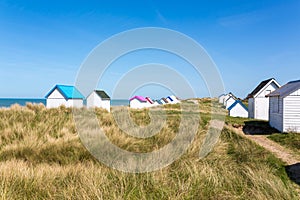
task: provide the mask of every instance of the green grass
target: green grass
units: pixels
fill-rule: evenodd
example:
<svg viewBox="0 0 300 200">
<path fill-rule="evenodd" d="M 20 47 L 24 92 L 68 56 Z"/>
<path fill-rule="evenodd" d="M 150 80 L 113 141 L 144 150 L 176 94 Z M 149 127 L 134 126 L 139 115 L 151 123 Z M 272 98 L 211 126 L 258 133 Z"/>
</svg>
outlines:
<svg viewBox="0 0 300 200">
<path fill-rule="evenodd" d="M 282 145 L 283 146 L 292 150 L 299 155 L 300 155 L 300 134 L 298 133 L 275 133 L 277 134 L 273 134 L 269 136 L 268 137 L 268 138 Z"/>
<path fill-rule="evenodd" d="M 77 134 L 71 110 L 63 107 L 56 109 L 47 109 L 42 106 L 27 105 L 27 107 L 14 106 L 9 109 L 0 109 L 0 199 L 300 199 L 295 191 L 296 187 L 289 179 L 284 170 L 284 164 L 270 153 L 248 140 L 243 138 L 227 129 L 223 130 L 220 138 L 212 152 L 203 159 L 199 159 L 199 153 L 211 117 L 208 111 L 211 104 L 208 99 L 199 100 L 200 107 L 207 109 L 200 113 L 191 111 L 191 115 L 200 114 L 199 129 L 190 147 L 182 157 L 170 165 L 158 171 L 138 174 L 125 173 L 110 168 L 98 162 L 93 158 L 82 144 Z M 113 143 L 126 150 L 140 152 L 151 152 L 169 143 L 174 137 L 180 123 L 178 105 L 168 107 L 167 120 L 164 128 L 156 135 L 146 139 L 135 138 L 126 134 L 119 129 L 112 115 L 100 109 L 95 110 L 100 123 L 107 136 Z M 149 124 L 149 110 L 130 110 L 130 115 L 136 123 L 142 126 Z M 242 119 L 229 119 L 236 120 L 242 124 Z"/>
</svg>

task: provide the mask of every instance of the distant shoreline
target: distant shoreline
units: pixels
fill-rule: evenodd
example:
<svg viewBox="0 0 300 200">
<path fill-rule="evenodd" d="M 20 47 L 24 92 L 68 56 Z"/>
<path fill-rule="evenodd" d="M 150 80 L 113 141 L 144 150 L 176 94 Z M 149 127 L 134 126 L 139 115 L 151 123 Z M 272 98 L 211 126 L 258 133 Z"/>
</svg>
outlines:
<svg viewBox="0 0 300 200">
<path fill-rule="evenodd" d="M 15 104 L 19 104 L 21 106 L 26 106 L 27 103 L 31 103 L 36 104 L 42 103 L 42 104 L 46 105 L 46 99 L 44 98 L 0 98 L 0 107 L 9 107 Z M 111 106 L 128 106 L 129 104 L 129 100 L 125 99 L 112 99 L 111 102 Z"/>
</svg>

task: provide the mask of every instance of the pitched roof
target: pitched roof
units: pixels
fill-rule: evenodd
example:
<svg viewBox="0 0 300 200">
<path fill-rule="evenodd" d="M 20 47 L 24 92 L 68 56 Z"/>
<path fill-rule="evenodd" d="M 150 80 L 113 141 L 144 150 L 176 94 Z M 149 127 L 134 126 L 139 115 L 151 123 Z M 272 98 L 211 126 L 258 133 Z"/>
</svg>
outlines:
<svg viewBox="0 0 300 200">
<path fill-rule="evenodd" d="M 285 97 L 299 89 L 300 89 L 300 80 L 295 80 L 297 81 L 293 81 L 289 82 L 283 86 L 279 88 L 271 93 L 265 96 L 269 97 L 276 96 L 282 97 Z"/>
<path fill-rule="evenodd" d="M 264 87 L 272 82 L 274 82 L 279 88 L 280 86 L 276 81 L 274 78 L 270 78 L 270 79 L 265 80 L 260 83 L 250 94 L 247 94 L 249 95 L 245 98 L 247 99 L 252 98 L 264 88 Z"/>
<path fill-rule="evenodd" d="M 156 100 L 156 103 L 157 101 L 160 105 L 164 103 L 161 102 L 161 100 Z"/>
<path fill-rule="evenodd" d="M 167 99 L 170 99 L 171 102 L 174 100 L 169 96 L 168 95 Z"/>
<path fill-rule="evenodd" d="M 224 95 L 225 97 L 229 97 L 227 99 L 230 97 L 232 97 L 236 99 L 237 97 L 235 95 L 234 96 L 232 92 L 228 92 L 230 93 Z"/>
<path fill-rule="evenodd" d="M 237 98 L 233 95 L 231 96 L 229 96 L 226 100 L 225 98 L 225 102 L 232 98 L 232 99 L 236 100 Z"/>
<path fill-rule="evenodd" d="M 228 110 L 230 110 L 234 108 L 237 104 L 240 104 L 244 109 L 248 111 L 248 109 L 240 100 L 236 100 L 229 108 L 228 106 Z"/>
<path fill-rule="evenodd" d="M 172 95 L 170 97 L 174 100 L 179 100 L 176 96 Z"/>
<path fill-rule="evenodd" d="M 80 93 L 78 89 L 73 86 L 63 85 L 56 85 L 55 87 L 51 89 L 49 93 L 44 97 L 47 98 L 48 98 L 55 89 L 56 89 L 63 95 L 65 99 L 84 99 L 84 96 Z"/>
<path fill-rule="evenodd" d="M 162 99 L 165 103 L 169 103 L 166 98 L 161 98 L 161 101 Z"/>
<path fill-rule="evenodd" d="M 106 100 L 110 100 L 110 98 L 106 92 L 102 90 L 94 90 L 94 91 L 101 99 Z"/>
<path fill-rule="evenodd" d="M 147 102 L 147 98 L 146 100 L 143 96 L 136 96 L 132 97 L 129 101 L 133 101 L 131 100 L 136 99 L 142 102 Z"/>
<path fill-rule="evenodd" d="M 149 97 L 144 98 L 150 103 L 153 104 L 154 103 L 152 99 Z"/>
</svg>

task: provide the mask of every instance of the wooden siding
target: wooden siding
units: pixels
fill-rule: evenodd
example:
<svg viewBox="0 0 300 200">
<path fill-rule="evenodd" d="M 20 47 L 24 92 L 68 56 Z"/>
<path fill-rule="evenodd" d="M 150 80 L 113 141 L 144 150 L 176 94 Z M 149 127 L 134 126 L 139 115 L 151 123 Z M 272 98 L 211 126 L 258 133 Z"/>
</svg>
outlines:
<svg viewBox="0 0 300 200">
<path fill-rule="evenodd" d="M 255 98 L 267 98 L 265 97 L 268 93 L 269 94 L 278 88 L 276 84 L 273 82 L 270 84 L 258 93 Z"/>
<path fill-rule="evenodd" d="M 225 104 L 227 104 L 225 106 L 227 110 L 235 101 L 236 100 L 232 97 L 228 99 L 227 100 Z"/>
<path fill-rule="evenodd" d="M 257 93 L 253 99 L 251 97 L 248 101 L 249 105 L 248 106 L 249 118 L 252 118 L 264 120 L 269 120 L 269 98 L 265 96 L 271 92 L 272 92 L 278 88 L 278 86 L 273 82 L 271 82 L 271 83 L 259 91 L 259 93 Z M 253 103 L 251 102 L 252 100 L 253 102 Z M 249 104 L 252 103 L 251 105 Z"/>
<path fill-rule="evenodd" d="M 283 130 L 283 99 L 278 97 L 270 97 L 269 102 L 269 122 L 271 127 L 273 127 L 282 132 Z"/>
<path fill-rule="evenodd" d="M 254 118 L 254 99 L 253 98 L 249 98 L 248 101 L 248 117 L 250 118 Z"/>
<path fill-rule="evenodd" d="M 269 98 L 264 97 L 266 98 L 258 97 L 260 98 L 255 98 L 254 101 L 254 109 L 253 107 L 254 113 L 254 117 L 255 119 L 268 120 L 269 118 Z"/>
<path fill-rule="evenodd" d="M 229 111 L 229 116 L 236 117 L 242 117 L 247 118 L 248 116 L 248 111 L 246 110 L 245 109 L 241 104 L 237 104 L 230 110 Z"/>
<path fill-rule="evenodd" d="M 295 92 L 284 98 L 284 104 L 283 127 L 283 131 L 288 132 L 294 131 L 295 132 L 300 132 L 300 89 Z"/>
<path fill-rule="evenodd" d="M 87 98 L 87 107 L 89 108 L 93 107 L 97 107 L 105 109 L 109 112 L 110 112 L 110 100 L 106 100 L 105 98 L 105 100 L 101 99 L 101 97 L 97 94 L 95 93 L 97 92 L 92 92 Z"/>
</svg>

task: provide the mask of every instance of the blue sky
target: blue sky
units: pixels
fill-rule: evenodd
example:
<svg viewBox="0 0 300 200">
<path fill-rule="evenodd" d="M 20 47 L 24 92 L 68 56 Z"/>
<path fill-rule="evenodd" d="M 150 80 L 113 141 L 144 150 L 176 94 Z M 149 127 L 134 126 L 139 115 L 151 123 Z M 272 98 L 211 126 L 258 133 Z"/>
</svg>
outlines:
<svg viewBox="0 0 300 200">
<path fill-rule="evenodd" d="M 246 0 L 166 1 L 91 1 L 25 0 L 0 0 L 0 97 L 42 97 L 56 84 L 74 84 L 80 66 L 91 50 L 104 40 L 117 33 L 135 28 L 148 27 L 162 27 L 178 31 L 192 38 L 204 47 L 217 66 L 221 74 L 226 91 L 231 91 L 241 98 L 245 97 L 259 82 L 270 77 L 274 77 L 282 84 L 292 80 L 299 79 L 300 71 L 300 1 L 296 0 L 285 1 L 271 0 Z M 129 70 L 139 65 L 155 62 L 172 66 L 186 78 L 195 89 L 196 95 L 200 97 L 209 95 L 203 80 L 195 74 L 189 65 L 180 59 L 165 52 L 145 50 L 133 53 L 116 61 L 109 69 L 99 83 L 98 88 L 106 90 L 110 95 L 117 80 Z M 156 98 L 169 92 L 167 88 L 162 89 L 155 85 L 142 88 L 134 94 L 148 95 Z"/>
</svg>

